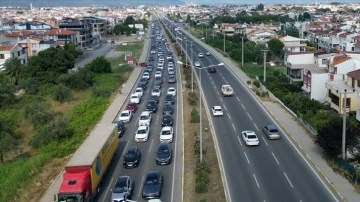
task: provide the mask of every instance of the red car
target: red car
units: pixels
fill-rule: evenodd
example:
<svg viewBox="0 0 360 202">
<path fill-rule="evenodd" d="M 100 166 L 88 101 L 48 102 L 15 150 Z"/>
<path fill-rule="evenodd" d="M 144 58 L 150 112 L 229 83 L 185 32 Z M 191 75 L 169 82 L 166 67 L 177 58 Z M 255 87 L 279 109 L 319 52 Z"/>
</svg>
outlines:
<svg viewBox="0 0 360 202">
<path fill-rule="evenodd" d="M 130 110 L 133 114 L 134 113 L 137 111 L 137 104 L 132 102 L 131 102 L 127 104 L 126 109 L 126 110 Z"/>
</svg>

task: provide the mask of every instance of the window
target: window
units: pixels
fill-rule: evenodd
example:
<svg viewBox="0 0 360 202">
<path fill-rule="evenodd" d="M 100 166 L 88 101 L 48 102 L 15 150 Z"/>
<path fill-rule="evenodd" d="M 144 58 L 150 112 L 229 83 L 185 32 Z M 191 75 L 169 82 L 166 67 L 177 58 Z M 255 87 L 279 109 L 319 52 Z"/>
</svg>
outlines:
<svg viewBox="0 0 360 202">
<path fill-rule="evenodd" d="M 356 80 L 357 82 L 357 87 L 360 87 L 360 80 Z M 0 58 L 1 60 L 1 56 L 0 54 Z"/>
<path fill-rule="evenodd" d="M 322 64 L 327 64 L 327 59 L 322 59 Z"/>
<path fill-rule="evenodd" d="M 0 54 L 0 59 L 5 59 L 5 58 L 4 54 Z"/>
</svg>

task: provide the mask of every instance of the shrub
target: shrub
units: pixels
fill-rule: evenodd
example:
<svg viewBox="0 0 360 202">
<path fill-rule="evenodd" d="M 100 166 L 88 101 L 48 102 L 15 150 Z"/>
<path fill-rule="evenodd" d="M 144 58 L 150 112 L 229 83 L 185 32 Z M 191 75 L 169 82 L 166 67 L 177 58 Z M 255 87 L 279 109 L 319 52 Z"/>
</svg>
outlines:
<svg viewBox="0 0 360 202">
<path fill-rule="evenodd" d="M 257 87 L 258 89 L 260 86 L 260 82 L 258 80 L 254 80 L 253 83 L 253 85 Z"/>
<path fill-rule="evenodd" d="M 24 112 L 26 118 L 30 119 L 31 122 L 36 126 L 40 126 L 52 121 L 53 117 L 53 113 L 52 112 L 45 103 L 42 99 L 38 100 L 28 104 L 25 108 Z"/>
<path fill-rule="evenodd" d="M 73 99 L 73 93 L 71 89 L 65 86 L 60 84 L 61 85 L 57 85 L 54 89 L 53 95 L 53 99 L 60 102 L 69 101 Z"/>
<path fill-rule="evenodd" d="M 96 97 L 101 97 L 106 98 L 110 97 L 111 93 L 111 91 L 109 89 L 105 88 L 97 87 L 93 87 L 92 90 L 92 95 Z"/>
<path fill-rule="evenodd" d="M 83 68 L 78 71 L 65 74 L 62 74 L 59 78 L 59 83 L 60 83 L 74 90 L 83 90 L 88 88 L 92 86 L 94 82 L 94 73 L 89 70 L 90 69 Z"/>
<path fill-rule="evenodd" d="M 196 94 L 195 93 L 189 92 L 188 95 L 188 101 L 191 106 L 197 105 L 197 101 L 198 99 Z"/>
<path fill-rule="evenodd" d="M 199 123 L 200 121 L 200 117 L 198 111 L 194 108 L 191 113 L 191 118 L 190 122 L 193 123 Z"/>
<path fill-rule="evenodd" d="M 247 83 L 249 85 L 251 85 L 252 81 L 250 80 L 248 80 Z"/>
<path fill-rule="evenodd" d="M 111 73 L 112 71 L 111 64 L 106 58 L 102 56 L 103 57 L 98 57 L 96 58 L 90 63 L 85 66 L 85 68 L 87 68 L 91 71 L 97 73 Z"/>
<path fill-rule="evenodd" d="M 54 120 L 48 123 L 44 126 L 34 135 L 29 144 L 34 147 L 38 148 L 47 144 L 53 141 L 57 141 L 63 138 L 68 137 L 72 135 L 72 133 L 68 128 L 68 124 L 67 120 L 63 117 L 61 116 L 57 116 Z"/>
<path fill-rule="evenodd" d="M 210 170 L 205 161 L 201 161 L 203 162 L 199 162 L 196 164 L 196 168 L 195 175 L 196 173 L 195 181 L 196 185 L 195 186 L 195 192 L 198 193 L 204 193 L 208 191 L 208 189 L 207 188 L 210 180 L 209 177 Z"/>
</svg>

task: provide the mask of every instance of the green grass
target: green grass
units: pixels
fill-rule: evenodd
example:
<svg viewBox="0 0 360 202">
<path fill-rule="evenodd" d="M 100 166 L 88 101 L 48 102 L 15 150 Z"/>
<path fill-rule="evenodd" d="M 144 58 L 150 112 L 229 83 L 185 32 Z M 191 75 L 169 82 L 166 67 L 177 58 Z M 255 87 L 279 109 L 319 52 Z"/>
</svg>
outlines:
<svg viewBox="0 0 360 202">
<path fill-rule="evenodd" d="M 264 67 L 265 66 L 256 64 L 248 63 L 244 63 L 244 67 L 240 69 L 250 77 L 250 78 L 254 79 L 257 77 L 255 76 L 262 77 L 264 74 Z M 279 71 L 283 73 L 285 73 L 286 69 L 285 67 L 275 67 L 267 65 L 266 68 L 266 74 L 267 76 L 274 75 L 274 72 Z M 241 63 L 238 63 L 240 68 L 241 64 Z"/>
<path fill-rule="evenodd" d="M 51 159 L 51 155 L 47 153 L 42 153 L 28 158 L 19 158 L 9 163 L 0 166 L 0 202 L 4 202 L 13 201 L 15 194 L 18 189 L 29 185 L 32 181 L 34 175 L 38 174 L 42 167 L 47 161 Z"/>
</svg>

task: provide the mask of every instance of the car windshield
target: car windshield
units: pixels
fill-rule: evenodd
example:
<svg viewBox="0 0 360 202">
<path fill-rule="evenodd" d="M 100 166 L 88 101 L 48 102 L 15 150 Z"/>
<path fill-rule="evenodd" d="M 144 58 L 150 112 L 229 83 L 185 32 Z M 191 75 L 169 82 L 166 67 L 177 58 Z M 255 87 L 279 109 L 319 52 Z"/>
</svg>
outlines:
<svg viewBox="0 0 360 202">
<path fill-rule="evenodd" d="M 148 177 L 145 183 L 147 185 L 155 185 L 159 183 L 157 177 L 155 176 L 151 177 Z"/>
<path fill-rule="evenodd" d="M 127 190 L 126 185 L 122 185 L 120 186 L 116 186 L 113 191 L 113 193 L 123 193 Z"/>
<path fill-rule="evenodd" d="M 147 106 L 150 107 L 154 106 L 154 102 L 149 102 Z"/>
<path fill-rule="evenodd" d="M 162 133 L 162 135 L 171 135 L 171 131 L 169 130 L 163 130 Z"/>
<path fill-rule="evenodd" d="M 142 117 L 141 115 L 140 120 L 145 120 L 149 119 L 149 117 L 145 115 L 143 116 Z"/>
<path fill-rule="evenodd" d="M 144 129 L 140 129 L 140 131 L 139 129 L 137 133 L 140 134 L 145 134 L 146 132 L 146 130 Z"/>
<path fill-rule="evenodd" d="M 160 146 L 158 152 L 159 153 L 169 153 L 170 152 L 168 147 L 164 145 L 162 146 Z"/>
<path fill-rule="evenodd" d="M 125 157 L 130 158 L 137 156 L 134 154 L 136 153 L 127 153 Z"/>
<path fill-rule="evenodd" d="M 215 111 L 219 112 L 223 111 L 220 109 L 215 109 Z"/>
<path fill-rule="evenodd" d="M 270 129 L 269 132 L 272 133 L 278 133 L 278 130 L 276 129 Z"/>
<path fill-rule="evenodd" d="M 171 119 L 171 116 L 165 116 L 164 115 L 163 120 L 168 121 L 172 120 Z"/>
<path fill-rule="evenodd" d="M 248 135 L 248 139 L 256 139 L 257 138 L 256 135 Z"/>
<path fill-rule="evenodd" d="M 125 117 L 129 116 L 129 113 L 123 113 L 122 112 L 121 117 Z"/>
<path fill-rule="evenodd" d="M 168 110 L 172 109 L 172 106 L 170 105 L 166 105 L 165 104 L 164 109 L 168 109 Z"/>
</svg>

